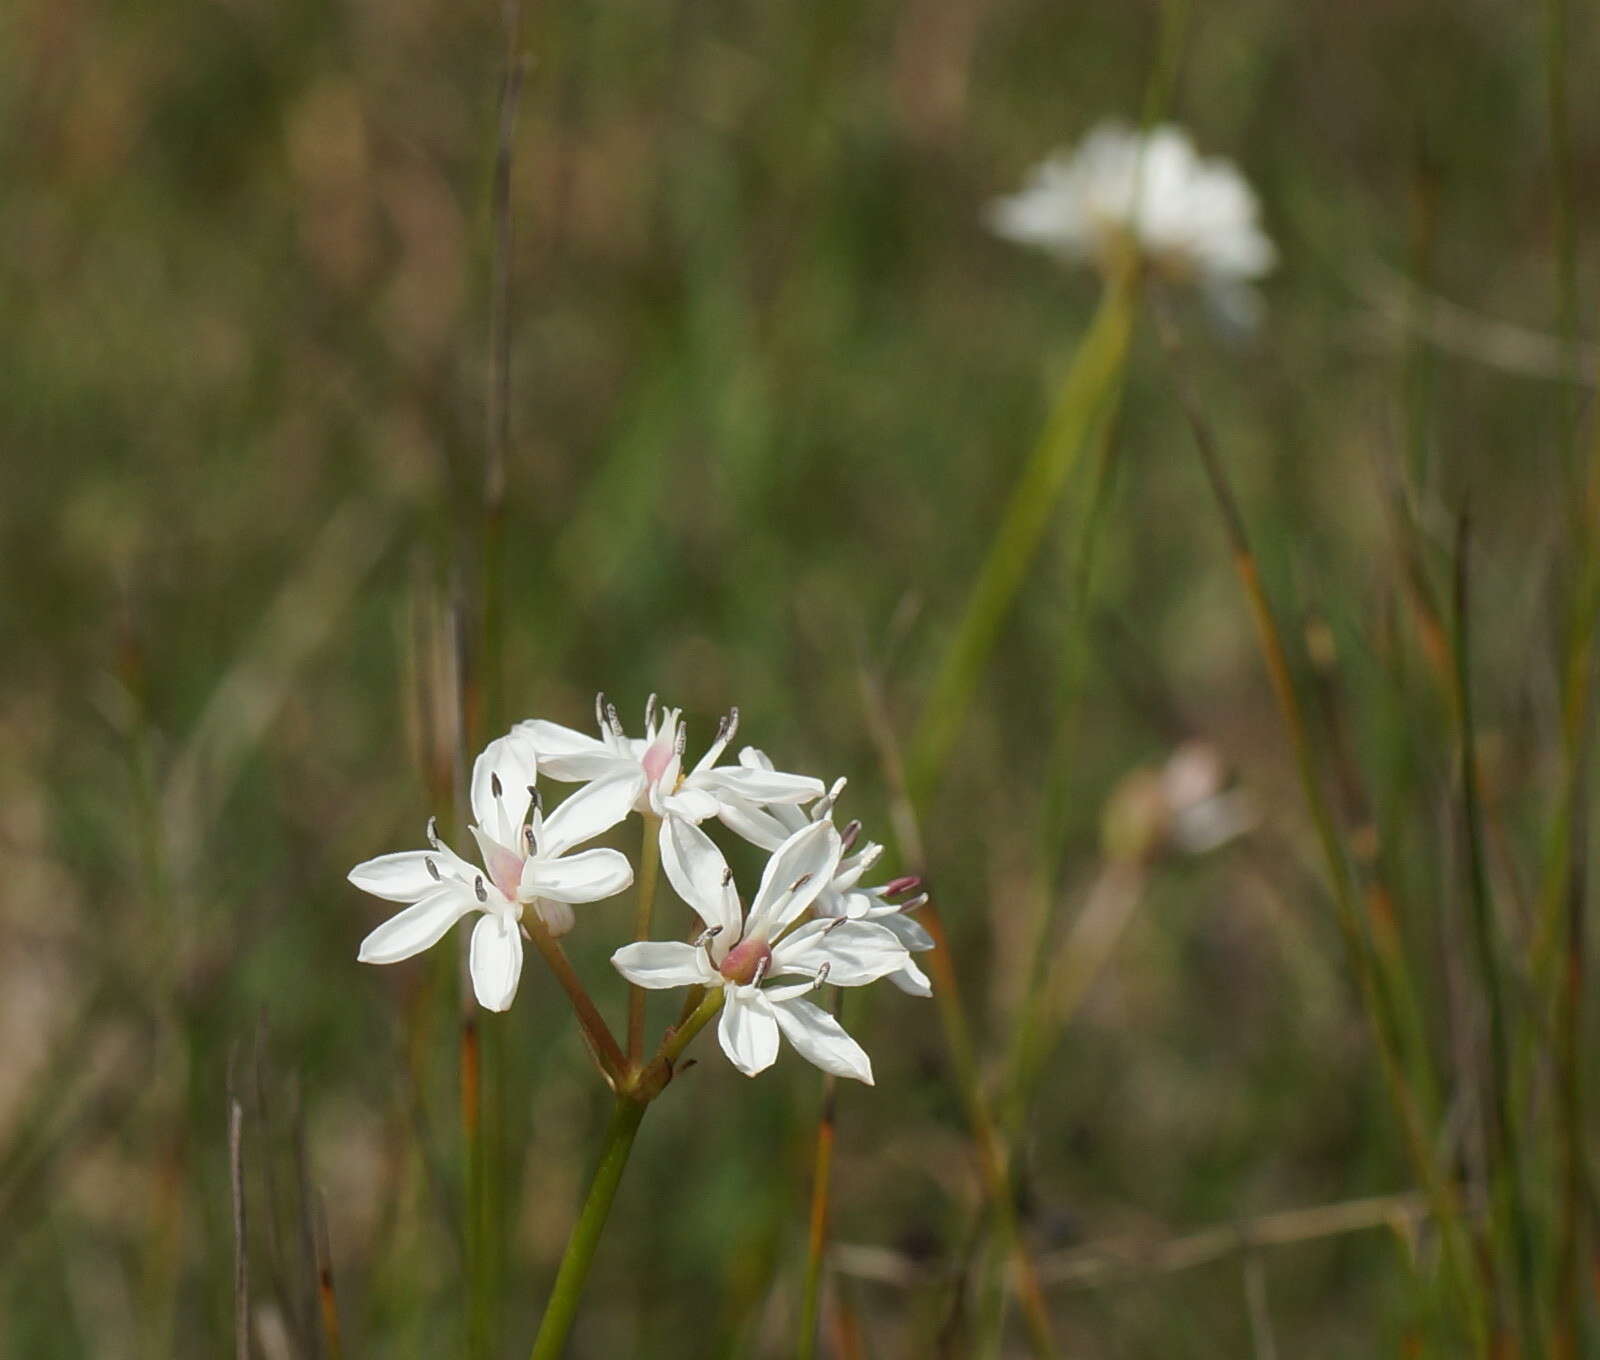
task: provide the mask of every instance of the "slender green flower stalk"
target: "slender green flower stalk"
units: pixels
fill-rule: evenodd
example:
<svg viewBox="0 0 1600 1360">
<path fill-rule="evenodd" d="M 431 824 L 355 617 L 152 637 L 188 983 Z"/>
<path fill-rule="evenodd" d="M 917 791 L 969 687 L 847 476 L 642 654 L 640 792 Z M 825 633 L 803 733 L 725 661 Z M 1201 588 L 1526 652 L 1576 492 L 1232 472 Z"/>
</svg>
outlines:
<svg viewBox="0 0 1600 1360">
<path fill-rule="evenodd" d="M 1088 451 L 1117 393 L 1131 338 L 1136 310 L 1137 270 L 1131 260 L 1111 273 L 1097 313 L 1065 374 L 1046 427 L 1023 468 L 954 637 L 942 661 L 911 744 L 907 767 L 913 804 L 925 812 L 1008 613 L 1049 527 L 1062 491 Z"/>
<path fill-rule="evenodd" d="M 668 1034 L 651 1064 L 635 1073 L 629 1084 L 618 1092 L 594 1177 L 563 1256 L 529 1360 L 555 1360 L 563 1353 L 577 1314 L 578 1306 L 597 1248 L 646 1109 L 670 1081 L 676 1063 L 692 1039 L 721 1010 L 724 993 L 719 988 L 708 993 L 686 1022 Z"/>
</svg>

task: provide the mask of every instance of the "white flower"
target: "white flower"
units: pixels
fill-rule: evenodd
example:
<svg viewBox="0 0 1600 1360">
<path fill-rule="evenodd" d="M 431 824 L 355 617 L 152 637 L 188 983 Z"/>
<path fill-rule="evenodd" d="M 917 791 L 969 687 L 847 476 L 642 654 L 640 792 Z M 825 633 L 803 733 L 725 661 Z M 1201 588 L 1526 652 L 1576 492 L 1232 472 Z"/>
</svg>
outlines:
<svg viewBox="0 0 1600 1360">
<path fill-rule="evenodd" d="M 907 955 L 892 933 L 869 921 L 817 919 L 784 933 L 814 902 L 835 876 L 842 849 L 839 834 L 828 820 L 809 822 L 780 844 L 770 858 L 747 916 L 743 911 L 725 859 L 713 842 L 695 825 L 671 817 L 663 833 L 663 865 L 674 888 L 707 926 L 697 942 L 639 942 L 617 950 L 611 961 L 629 981 L 651 990 L 695 986 L 725 990 L 718 1037 L 731 1062 L 746 1075 L 755 1075 L 776 1061 L 780 1031 L 803 1057 L 825 1071 L 872 1084 L 870 1058 L 829 1013 L 803 997 L 825 981 L 842 986 L 862 985 L 900 970 Z M 763 988 L 766 979 L 796 975 L 806 978 L 803 983 Z"/>
<path fill-rule="evenodd" d="M 738 728 L 737 708 L 722 720 L 712 745 L 690 772 L 683 769 L 686 734 L 679 709 L 658 709 L 655 695 L 650 696 L 645 712 L 645 737 L 627 738 L 614 706 L 607 703 L 603 694 L 597 697 L 598 739 L 546 720 L 520 722 L 516 730 L 532 741 L 544 774 L 561 781 L 617 782 L 630 790 L 632 808 L 663 818 L 671 815 L 696 824 L 720 813 L 731 798 L 762 805 L 806 802 L 824 792 L 821 781 L 807 776 L 715 764 Z"/>
<path fill-rule="evenodd" d="M 537 759 L 530 741 L 514 733 L 491 742 L 474 764 L 471 800 L 483 870 L 461 858 L 440 841 L 430 820 L 428 836 L 433 849 L 388 854 L 357 865 L 348 876 L 353 885 L 383 899 L 412 904 L 368 934 L 357 955 L 362 962 L 385 964 L 407 959 L 439 941 L 460 918 L 473 911 L 483 913 L 471 937 L 469 965 L 477 1000 L 487 1009 L 502 1011 L 511 1006 L 524 958 L 520 924 L 525 906 L 531 906 L 553 935 L 567 932 L 574 922 L 570 904 L 596 901 L 619 893 L 633 881 L 628 859 L 614 849 L 595 849 L 567 855 L 568 849 L 599 834 L 625 817 L 631 806 L 619 786 L 591 785 L 571 796 L 547 818 L 542 816 L 536 791 Z"/>
<path fill-rule="evenodd" d="M 859 821 L 851 821 L 841 834 L 843 854 L 833 875 L 811 906 L 815 916 L 873 921 L 892 933 L 909 953 L 934 949 L 934 938 L 907 913 L 927 900 L 922 893 L 898 904 L 889 900 L 919 891 L 921 881 L 912 877 L 897 878 L 877 887 L 862 888 L 859 881 L 882 854 L 883 846 L 870 841 L 851 851 L 862 830 Z M 751 843 L 769 851 L 810 822 L 829 818 L 846 781 L 841 778 L 809 811 L 787 805 L 760 807 L 738 800 L 730 801 L 722 820 Z M 902 991 L 919 996 L 931 996 L 930 980 L 908 955 L 902 968 L 889 977 Z M 740 752 L 740 763 L 748 768 L 771 770 L 771 760 L 758 748 L 746 747 Z"/>
<path fill-rule="evenodd" d="M 1058 153 L 1035 168 L 1022 192 L 993 202 L 987 218 L 993 230 L 1007 239 L 1047 249 L 1065 258 L 1109 267 L 1132 245 L 1157 269 L 1174 278 L 1196 280 L 1225 312 L 1244 322 L 1256 307 L 1248 283 L 1269 273 L 1277 260 L 1274 245 L 1259 226 L 1257 197 L 1238 170 L 1226 159 L 1198 157 L 1187 132 L 1167 124 L 1145 134 L 1114 121 L 1095 128 L 1075 151 Z"/>
</svg>

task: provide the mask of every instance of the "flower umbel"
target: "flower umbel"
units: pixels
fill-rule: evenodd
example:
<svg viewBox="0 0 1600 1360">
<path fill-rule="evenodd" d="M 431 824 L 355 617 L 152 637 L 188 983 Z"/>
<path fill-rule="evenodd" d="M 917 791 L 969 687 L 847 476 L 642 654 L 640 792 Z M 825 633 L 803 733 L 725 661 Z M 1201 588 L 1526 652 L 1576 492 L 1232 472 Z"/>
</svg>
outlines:
<svg viewBox="0 0 1600 1360">
<path fill-rule="evenodd" d="M 871 1060 L 830 1014 L 804 997 L 824 982 L 842 986 L 861 985 L 902 970 L 910 957 L 895 935 L 876 922 L 841 918 L 813 920 L 794 927 L 836 876 L 843 846 L 830 820 L 809 821 L 775 847 L 748 913 L 744 912 L 723 854 L 697 825 L 670 817 L 662 832 L 663 866 L 676 892 L 692 907 L 707 928 L 695 942 L 637 942 L 617 950 L 611 961 L 629 981 L 651 990 L 696 986 L 724 989 L 718 1036 L 728 1058 L 746 1075 L 756 1075 L 776 1061 L 780 1031 L 803 1057 L 829 1073 L 872 1084 Z M 765 981 L 784 976 L 803 976 L 802 983 L 765 987 Z"/>
<path fill-rule="evenodd" d="M 471 786 L 472 832 L 481 852 L 482 869 L 452 852 L 429 823 L 430 849 L 387 854 L 355 866 L 348 877 L 357 887 L 386 900 L 411 904 L 367 935 L 357 956 L 365 963 L 394 963 L 413 956 L 439 941 L 460 918 L 474 911 L 483 914 L 471 936 L 469 967 L 477 1000 L 487 1009 L 504 1011 L 515 997 L 523 961 L 522 923 L 524 908 L 531 908 L 553 936 L 563 934 L 573 926 L 572 904 L 598 901 L 622 891 L 632 882 L 632 867 L 618 850 L 594 849 L 568 854 L 573 847 L 604 832 L 627 815 L 632 802 L 618 784 L 593 784 L 575 793 L 545 818 L 536 786 L 538 762 L 532 743 L 516 732 L 491 742 L 475 762 Z"/>
<path fill-rule="evenodd" d="M 1259 307 L 1250 284 L 1270 272 L 1276 262 L 1276 249 L 1259 225 L 1257 196 L 1235 166 L 1221 158 L 1200 158 L 1185 130 L 1166 124 L 1145 133 L 1111 121 L 1094 129 L 1074 151 L 1058 153 L 1034 168 L 1022 192 L 995 200 L 987 216 L 993 231 L 1007 239 L 1046 249 L 1068 260 L 1088 262 L 1110 271 L 1134 252 L 1168 280 L 1196 282 L 1227 318 L 1248 325 Z"/>
</svg>

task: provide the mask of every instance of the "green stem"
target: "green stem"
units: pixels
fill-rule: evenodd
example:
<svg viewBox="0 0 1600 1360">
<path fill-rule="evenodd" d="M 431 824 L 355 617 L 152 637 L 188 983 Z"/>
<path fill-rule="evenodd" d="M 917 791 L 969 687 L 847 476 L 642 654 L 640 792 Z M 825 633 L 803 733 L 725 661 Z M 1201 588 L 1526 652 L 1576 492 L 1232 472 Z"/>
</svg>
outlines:
<svg viewBox="0 0 1600 1360">
<path fill-rule="evenodd" d="M 1125 363 L 1136 313 L 1137 275 L 1131 267 L 1112 275 L 1090 328 L 1075 353 L 1044 431 L 1017 481 L 1003 519 L 969 600 L 958 630 L 943 659 L 910 748 L 909 787 L 914 806 L 925 811 L 1009 609 L 1036 554 L 1065 485 L 1103 421 Z"/>
<path fill-rule="evenodd" d="M 556 1360 L 563 1352 L 574 1321 L 583 1288 L 644 1112 L 647 1105 L 627 1095 L 618 1096 L 601 1156 L 586 1200 L 565 1252 L 529 1360 Z"/>
<path fill-rule="evenodd" d="M 637 898 L 634 937 L 636 941 L 648 940 L 650 936 L 660 861 L 660 819 L 647 812 L 642 817 L 642 839 L 639 872 L 636 883 Z M 643 988 L 630 983 L 628 1022 L 628 1058 L 631 1066 L 637 1067 L 643 1055 L 646 993 Z"/>
<path fill-rule="evenodd" d="M 593 1259 L 645 1111 L 671 1079 L 675 1063 L 694 1036 L 722 1008 L 724 992 L 719 988 L 709 992 L 684 1023 L 669 1031 L 653 1061 L 619 1091 L 598 1166 L 583 1207 L 564 1253 L 529 1360 L 557 1360 L 565 1348 Z"/>
</svg>

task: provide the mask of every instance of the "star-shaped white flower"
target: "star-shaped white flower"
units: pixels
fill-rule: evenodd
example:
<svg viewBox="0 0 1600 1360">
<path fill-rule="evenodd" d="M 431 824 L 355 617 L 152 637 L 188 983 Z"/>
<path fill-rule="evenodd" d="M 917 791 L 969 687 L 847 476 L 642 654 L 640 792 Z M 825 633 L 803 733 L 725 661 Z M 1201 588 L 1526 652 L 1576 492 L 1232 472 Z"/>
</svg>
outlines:
<svg viewBox="0 0 1600 1360">
<path fill-rule="evenodd" d="M 803 998 L 823 982 L 846 986 L 862 985 L 900 970 L 908 956 L 894 935 L 873 922 L 838 919 L 814 920 L 789 930 L 834 878 L 842 848 L 837 831 L 828 820 L 810 822 L 780 843 L 769 860 L 750 911 L 745 915 L 723 854 L 698 826 L 671 817 L 663 833 L 663 865 L 674 888 L 707 926 L 697 942 L 639 942 L 617 950 L 611 961 L 629 981 L 651 990 L 696 986 L 724 989 L 718 1039 L 730 1060 L 745 1075 L 756 1075 L 776 1061 L 780 1031 L 803 1057 L 825 1071 L 871 1084 L 873 1079 L 869 1057 L 828 1012 Z M 799 975 L 805 982 L 763 988 L 769 978 Z"/>
<path fill-rule="evenodd" d="M 1011 240 L 1046 249 L 1064 258 L 1109 266 L 1132 245 L 1158 270 L 1172 278 L 1197 281 L 1229 319 L 1248 325 L 1258 307 L 1249 283 L 1268 274 L 1276 263 L 1276 248 L 1259 226 L 1257 197 L 1239 171 L 1225 159 L 1199 157 L 1186 131 L 1167 124 L 1145 133 L 1112 121 L 1093 130 L 1074 151 L 1058 153 L 1035 168 L 1022 192 L 993 202 L 987 216 L 993 231 Z"/>
<path fill-rule="evenodd" d="M 737 708 L 724 718 L 710 747 L 690 771 L 683 770 L 686 734 L 679 709 L 658 709 L 656 695 L 651 695 L 645 710 L 645 737 L 628 738 L 615 709 L 601 694 L 595 702 L 600 739 L 545 720 L 527 720 L 515 728 L 532 742 L 544 774 L 560 781 L 620 782 L 631 791 L 632 807 L 662 819 L 670 815 L 696 824 L 720 813 L 731 798 L 762 805 L 807 802 L 823 793 L 822 782 L 813 777 L 715 764 L 739 726 Z"/>
<path fill-rule="evenodd" d="M 862 876 L 883 854 L 883 846 L 869 841 L 854 851 L 862 825 L 852 820 L 841 833 L 843 854 L 833 875 L 811 906 L 815 916 L 873 921 L 893 934 L 909 953 L 930 950 L 936 945 L 931 935 L 907 914 L 926 901 L 917 878 L 901 877 L 875 887 L 860 887 Z M 846 780 L 840 778 L 826 796 L 807 810 L 790 805 L 758 806 L 742 800 L 729 800 L 722 820 L 752 844 L 770 851 L 810 822 L 830 818 Z M 889 977 L 898 988 L 914 996 L 931 996 L 931 985 L 926 975 L 908 955 L 903 968 Z M 771 760 L 758 748 L 746 747 L 740 753 L 740 763 L 748 768 L 771 770 Z M 918 894 L 900 902 L 890 900 Z"/>
<path fill-rule="evenodd" d="M 531 907 L 553 935 L 564 934 L 573 924 L 572 904 L 601 900 L 624 890 L 633 880 L 627 858 L 614 849 L 593 849 L 569 855 L 570 848 L 604 832 L 628 814 L 631 804 L 619 785 L 591 785 L 569 796 L 548 818 L 542 815 L 536 790 L 537 758 L 530 741 L 514 733 L 491 742 L 474 764 L 470 802 L 477 823 L 470 828 L 480 848 L 483 870 L 455 854 L 428 825 L 432 849 L 387 854 L 355 866 L 349 881 L 374 896 L 411 905 L 369 933 L 357 955 L 362 962 L 385 964 L 407 959 L 438 942 L 460 918 L 474 911 L 483 914 L 471 937 L 469 963 L 476 998 L 487 1010 L 506 1011 L 515 996 L 524 957 L 520 925 L 525 907 Z"/>
</svg>

